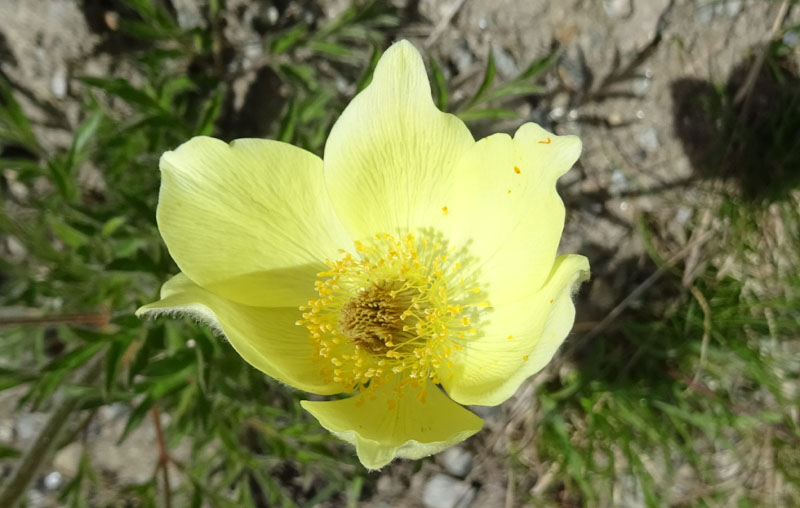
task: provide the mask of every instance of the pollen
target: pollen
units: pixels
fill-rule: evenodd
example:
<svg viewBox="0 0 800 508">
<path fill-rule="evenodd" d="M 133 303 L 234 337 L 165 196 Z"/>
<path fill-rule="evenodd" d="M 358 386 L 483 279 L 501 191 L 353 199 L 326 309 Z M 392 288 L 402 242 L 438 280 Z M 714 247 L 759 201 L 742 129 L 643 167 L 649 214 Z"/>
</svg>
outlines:
<svg viewBox="0 0 800 508">
<path fill-rule="evenodd" d="M 404 384 L 410 383 L 420 390 L 417 396 L 423 401 L 428 380 L 439 384 L 439 371 L 463 351 L 466 345 L 477 337 L 483 318 L 491 309 L 478 277 L 474 259 L 465 250 L 450 247 L 440 234 L 426 233 L 418 237 L 412 234 L 397 238 L 388 234 L 379 234 L 368 241 L 355 242 L 355 253 L 343 252 L 339 259 L 326 262 L 329 270 L 319 273 L 314 289 L 318 295 L 300 308 L 303 319 L 297 323 L 307 327 L 321 376 L 341 385 L 344 392 L 367 391 L 382 385 L 393 376 L 401 376 Z"/>
<path fill-rule="evenodd" d="M 449 207 L 445 206 L 443 208 L 442 206 L 442 211 L 443 215 L 445 215 L 446 216 L 448 212 L 448 208 Z"/>
<path fill-rule="evenodd" d="M 514 171 L 516 174 L 520 174 L 521 173 L 521 169 L 517 166 L 514 166 Z"/>
</svg>

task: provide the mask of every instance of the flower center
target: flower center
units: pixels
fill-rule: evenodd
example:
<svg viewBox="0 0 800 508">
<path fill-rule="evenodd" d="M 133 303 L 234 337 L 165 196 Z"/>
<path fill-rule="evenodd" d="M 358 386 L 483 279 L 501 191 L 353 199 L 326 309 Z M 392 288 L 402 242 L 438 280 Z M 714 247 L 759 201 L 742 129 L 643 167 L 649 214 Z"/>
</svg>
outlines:
<svg viewBox="0 0 800 508">
<path fill-rule="evenodd" d="M 362 291 L 343 306 L 339 314 L 339 324 L 341 332 L 356 344 L 375 354 L 386 354 L 397 338 L 412 339 L 411 333 L 403 328 L 411 329 L 416 320 L 411 314 L 406 312 L 414 302 L 414 297 L 419 295 L 419 290 L 412 288 L 404 288 L 399 281 L 381 281 Z"/>
<path fill-rule="evenodd" d="M 300 308 L 303 319 L 297 323 L 307 327 L 324 377 L 343 386 L 344 392 L 380 386 L 393 375 L 401 375 L 407 382 L 424 387 L 428 378 L 437 384 L 443 368 L 453 368 L 451 356 L 462 350 L 465 343 L 478 335 L 479 323 L 489 305 L 471 266 L 474 261 L 463 249 L 449 248 L 439 235 L 426 233 L 417 238 L 411 233 L 399 239 L 387 234 L 380 234 L 366 242 L 355 242 L 356 255 L 343 251 L 340 259 L 326 262 L 330 270 L 320 273 L 314 287 L 319 295 Z"/>
</svg>

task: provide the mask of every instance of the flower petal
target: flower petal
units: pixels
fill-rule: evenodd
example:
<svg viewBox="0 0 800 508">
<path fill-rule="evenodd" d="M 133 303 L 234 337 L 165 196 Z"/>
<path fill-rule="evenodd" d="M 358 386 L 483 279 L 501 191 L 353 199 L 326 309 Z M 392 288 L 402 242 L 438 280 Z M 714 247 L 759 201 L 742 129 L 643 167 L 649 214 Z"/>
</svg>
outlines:
<svg viewBox="0 0 800 508">
<path fill-rule="evenodd" d="M 479 260 L 479 278 L 489 284 L 489 298 L 492 305 L 497 306 L 527 298 L 541 287 L 551 270 L 564 225 L 565 209 L 555 187 L 556 179 L 566 172 L 577 159 L 581 150 L 580 140 L 574 136 L 555 136 L 532 122 L 518 128 L 513 139 L 505 134 L 496 134 L 480 140 L 462 158 L 458 167 L 460 176 L 452 189 L 444 229 L 453 245 L 468 245 L 471 253 Z"/>
<path fill-rule="evenodd" d="M 462 404 L 497 405 L 509 398 L 523 381 L 543 368 L 551 359 L 573 326 L 575 313 L 572 297 L 579 284 L 589 277 L 589 264 L 585 257 L 577 255 L 565 255 L 557 258 L 549 277 L 542 288 L 532 296 L 520 301 L 497 307 L 488 315 L 489 323 L 482 328 L 483 336 L 465 344 L 464 350 L 452 358 L 452 369 L 444 365 L 439 373 L 442 384 L 451 398 Z"/>
<path fill-rule="evenodd" d="M 137 315 L 186 314 L 222 331 L 236 351 L 251 365 L 278 380 L 301 390 L 324 395 L 341 392 L 341 387 L 337 384 L 325 382 L 319 372 L 320 366 L 313 359 L 312 345 L 305 328 L 294 324 L 300 317 L 300 311 L 293 307 L 272 308 L 254 307 L 239 304 L 219 296 L 195 284 L 185 274 L 180 273 L 165 283 L 161 292 L 161 300 L 144 306 L 137 311 Z"/>
<path fill-rule="evenodd" d="M 162 182 L 157 213 L 159 228 L 172 256 L 182 271 L 197 284 L 232 300 L 249 305 L 269 306 L 271 300 L 284 298 L 294 293 L 283 289 L 285 283 L 312 290 L 316 272 L 325 269 L 324 259 L 338 257 L 337 249 L 350 247 L 351 243 L 334 212 L 324 186 L 321 160 L 313 154 L 287 144 L 269 140 L 241 139 L 229 144 L 213 138 L 197 137 L 161 157 Z M 285 301 L 283 305 L 300 305 L 303 301 Z"/>
<path fill-rule="evenodd" d="M 372 392 L 341 400 L 320 402 L 302 401 L 301 405 L 321 422 L 324 427 L 342 439 L 354 445 L 361 463 L 369 469 L 379 469 L 397 457 L 416 459 L 436 453 L 465 439 L 480 430 L 484 421 L 451 400 L 435 385 L 429 382 L 426 388 L 426 395 L 421 399 L 417 396 L 419 388 L 414 389 L 408 384 L 400 389 L 400 381 L 396 378 Z"/>
<path fill-rule="evenodd" d="M 475 143 L 463 121 L 454 116 L 440 112 L 432 101 L 429 83 L 421 56 L 409 42 L 401 41 L 390 47 L 378 63 L 371 84 L 350 103 L 332 129 L 325 148 L 324 161 L 326 182 L 337 213 L 353 238 L 362 240 L 378 233 L 394 234 L 434 225 L 435 218 L 443 216 L 440 196 L 446 194 L 455 178 L 455 164 L 465 150 Z"/>
</svg>

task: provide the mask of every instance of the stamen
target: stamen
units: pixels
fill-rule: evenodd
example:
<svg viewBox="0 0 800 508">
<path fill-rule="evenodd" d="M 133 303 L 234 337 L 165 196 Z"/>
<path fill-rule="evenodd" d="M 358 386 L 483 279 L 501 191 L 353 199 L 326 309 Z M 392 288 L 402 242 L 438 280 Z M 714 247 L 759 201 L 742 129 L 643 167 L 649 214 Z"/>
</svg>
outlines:
<svg viewBox="0 0 800 508">
<path fill-rule="evenodd" d="M 356 256 L 343 251 L 341 259 L 326 262 L 329 270 L 320 273 L 315 285 L 317 296 L 301 308 L 303 319 L 297 322 L 307 327 L 323 374 L 326 378 L 343 386 L 344 391 L 367 391 L 382 385 L 393 376 L 401 375 L 403 387 L 409 384 L 422 390 L 417 396 L 424 402 L 426 381 L 439 382 L 437 371 L 442 365 L 453 365 L 449 358 L 477 336 L 483 314 L 492 311 L 474 270 L 475 260 L 469 257 L 465 249 L 450 248 L 440 235 L 425 233 L 418 240 L 412 233 L 398 239 L 388 234 L 377 234 L 373 240 L 355 243 Z"/>
</svg>

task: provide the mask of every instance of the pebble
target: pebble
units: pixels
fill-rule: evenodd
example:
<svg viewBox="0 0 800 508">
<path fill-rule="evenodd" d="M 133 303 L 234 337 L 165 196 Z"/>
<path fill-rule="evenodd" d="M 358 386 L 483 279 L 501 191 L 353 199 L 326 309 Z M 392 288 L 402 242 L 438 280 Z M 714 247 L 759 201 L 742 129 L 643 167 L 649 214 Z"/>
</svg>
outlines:
<svg viewBox="0 0 800 508">
<path fill-rule="evenodd" d="M 652 152 L 657 150 L 660 146 L 657 131 L 653 126 L 647 126 L 638 133 L 636 137 L 638 143 L 645 152 Z"/>
<path fill-rule="evenodd" d="M 422 503 L 427 508 L 468 508 L 476 497 L 477 491 L 474 487 L 461 481 L 444 474 L 437 474 L 428 480 L 423 490 Z"/>
<path fill-rule="evenodd" d="M 628 179 L 622 171 L 618 170 L 614 170 L 611 176 L 611 182 L 609 186 L 609 192 L 613 195 L 619 195 L 629 189 L 629 183 Z"/>
<path fill-rule="evenodd" d="M 63 475 L 57 471 L 53 471 L 45 476 L 43 480 L 43 484 L 46 489 L 51 491 L 56 490 L 60 487 L 63 482 Z"/>
<path fill-rule="evenodd" d="M 633 79 L 631 84 L 632 92 L 636 95 L 641 97 L 645 95 L 649 89 L 651 84 L 651 79 L 645 76 L 641 76 Z"/>
<path fill-rule="evenodd" d="M 15 430 L 18 442 L 27 442 L 35 438 L 44 426 L 47 419 L 47 414 L 43 413 L 27 413 L 20 415 L 15 426 Z"/>
<path fill-rule="evenodd" d="M 800 42 L 800 30 L 788 30 L 782 37 L 781 41 L 784 44 L 791 47 L 797 46 Z"/>
<path fill-rule="evenodd" d="M 63 99 L 67 94 L 67 89 L 68 85 L 66 72 L 63 67 L 57 67 L 52 77 L 51 76 L 50 87 L 52 92 L 55 97 L 59 99 Z"/>
<path fill-rule="evenodd" d="M 451 475 L 459 477 L 464 477 L 470 472 L 472 464 L 473 457 L 472 453 L 458 446 L 454 446 L 444 451 L 440 456 L 444 467 Z"/>
<path fill-rule="evenodd" d="M 627 18 L 632 14 L 633 10 L 632 0 L 603 0 L 603 7 L 607 15 L 611 18 Z"/>
<path fill-rule="evenodd" d="M 728 0 L 724 5 L 724 10 L 726 15 L 732 18 L 737 16 L 741 12 L 743 5 L 742 0 Z"/>
<path fill-rule="evenodd" d="M 675 218 L 676 222 L 682 225 L 686 224 L 691 218 L 693 214 L 693 210 L 686 206 L 681 206 L 676 210 Z"/>
<path fill-rule="evenodd" d="M 708 24 L 713 20 L 715 12 L 714 11 L 714 5 L 709 3 L 703 4 L 696 5 L 695 12 L 695 18 L 698 23 L 702 25 Z"/>
<path fill-rule="evenodd" d="M 518 75 L 519 71 L 513 56 L 505 49 L 499 46 L 492 46 L 492 52 L 496 68 L 501 76 L 506 79 L 512 79 Z"/>
<path fill-rule="evenodd" d="M 474 56 L 464 42 L 456 45 L 452 50 L 451 59 L 457 71 L 457 74 L 462 74 L 468 71 L 474 62 Z"/>
</svg>

